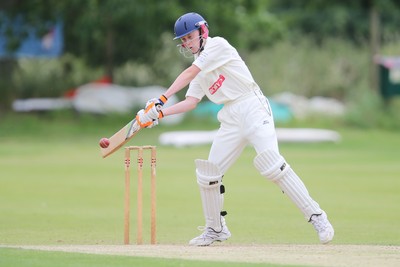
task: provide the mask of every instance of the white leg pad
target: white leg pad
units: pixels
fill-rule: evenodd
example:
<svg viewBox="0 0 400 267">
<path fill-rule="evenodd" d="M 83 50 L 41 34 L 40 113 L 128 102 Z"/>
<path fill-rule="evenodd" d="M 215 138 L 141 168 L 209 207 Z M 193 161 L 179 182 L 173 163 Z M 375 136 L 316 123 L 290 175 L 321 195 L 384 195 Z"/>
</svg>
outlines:
<svg viewBox="0 0 400 267">
<path fill-rule="evenodd" d="M 206 227 L 210 227 L 216 232 L 220 232 L 222 229 L 223 220 L 221 214 L 223 203 L 223 194 L 221 193 L 222 179 L 223 176 L 218 166 L 206 160 L 195 159 L 197 180 L 199 187 L 202 201 L 203 211 L 206 222 Z"/>
<path fill-rule="evenodd" d="M 292 170 L 290 166 L 280 154 L 272 150 L 267 150 L 257 155 L 254 160 L 254 164 L 258 171 L 264 176 L 278 185 L 282 190 L 302 212 L 307 220 L 310 220 L 311 216 L 315 214 L 321 214 L 322 212 L 317 202 L 313 200 L 304 184 L 294 171 Z"/>
</svg>

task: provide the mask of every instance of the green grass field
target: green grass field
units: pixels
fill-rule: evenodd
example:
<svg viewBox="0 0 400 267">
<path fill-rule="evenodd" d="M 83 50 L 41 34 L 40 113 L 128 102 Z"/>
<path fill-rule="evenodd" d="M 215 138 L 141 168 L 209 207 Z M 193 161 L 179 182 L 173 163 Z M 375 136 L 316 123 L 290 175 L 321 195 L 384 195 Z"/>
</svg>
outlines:
<svg viewBox="0 0 400 267">
<path fill-rule="evenodd" d="M 67 119 L 62 122 L 52 118 L 34 120 L 23 117 L 17 120 L 13 117 L 0 120 L 0 245 L 118 245 L 123 243 L 123 228 L 124 176 L 123 151 L 119 151 L 105 160 L 100 157 L 98 143 L 100 137 L 110 135 L 125 122 L 103 119 L 106 123 L 102 125 L 102 119 Z M 341 143 L 299 144 L 280 144 L 281 151 L 293 168 L 302 178 L 312 195 L 328 213 L 336 232 L 333 244 L 400 245 L 400 163 L 400 139 L 398 133 L 375 130 L 338 129 L 342 137 Z M 255 153 L 251 148 L 247 148 L 234 167 L 225 174 L 224 182 L 226 187 L 225 208 L 228 212 L 227 221 L 233 236 L 227 243 L 232 244 L 316 244 L 318 240 L 312 227 L 305 222 L 301 214 L 278 188 L 258 174 L 252 164 Z M 159 146 L 156 138 L 162 131 L 177 130 L 164 127 L 144 130 L 128 144 L 134 145 L 158 144 L 157 181 L 157 231 L 159 244 L 185 244 L 199 233 L 196 227 L 203 224 L 201 203 L 194 173 L 194 159 L 208 156 L 208 146 L 181 148 Z M 61 258 L 65 265 L 57 266 L 80 266 L 71 262 L 83 262 L 82 266 L 122 266 L 140 264 L 146 266 L 213 266 L 213 263 L 164 260 L 159 265 L 158 260 L 116 256 L 105 256 L 25 251 L 16 249 L 0 248 L 0 266 L 52 266 Z M 145 182 L 145 242 L 149 242 L 149 184 Z M 131 239 L 134 240 L 134 193 L 132 199 L 132 230 Z M 197 126 L 190 125 L 179 129 L 191 129 Z M 144 177 L 150 177 L 147 169 Z"/>
</svg>

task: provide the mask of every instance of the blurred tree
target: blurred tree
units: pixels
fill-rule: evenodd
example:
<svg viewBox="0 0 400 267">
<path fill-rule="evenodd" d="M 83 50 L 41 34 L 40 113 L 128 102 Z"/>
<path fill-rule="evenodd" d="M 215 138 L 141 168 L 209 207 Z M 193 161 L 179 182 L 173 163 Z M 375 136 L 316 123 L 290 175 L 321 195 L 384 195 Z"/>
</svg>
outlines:
<svg viewBox="0 0 400 267">
<path fill-rule="evenodd" d="M 113 68 L 130 60 L 142 62 L 153 62 L 156 50 L 161 48 L 160 38 L 163 32 L 172 32 L 175 20 L 184 13 L 194 11 L 202 14 L 209 22 L 213 35 L 222 35 L 241 48 L 256 48 L 268 42 L 281 35 L 282 29 L 280 22 L 266 9 L 269 0 L 242 0 L 220 1 L 209 0 L 199 1 L 188 1 L 170 0 L 166 1 L 150 0 L 145 1 L 135 0 L 92 0 L 88 1 L 72 0 L 60 0 L 56 1 L 42 0 L 32 0 L 28 1 L 16 0 L 4 0 L 0 6 L 7 16 L 11 17 L 23 14 L 27 26 L 41 27 L 45 21 L 54 20 L 61 17 L 64 21 L 65 45 L 65 51 L 83 58 L 91 66 L 103 65 L 107 74 L 112 77 Z M 11 47 L 17 48 L 23 36 L 10 32 L 8 40 Z"/>
<path fill-rule="evenodd" d="M 33 27 L 37 29 L 37 34 L 42 35 L 47 29 L 46 22 L 51 21 L 55 21 L 57 17 L 57 10 L 56 6 L 50 6 L 50 1 L 42 0 L 32 0 L 28 1 L 18 0 L 2 0 L 0 3 L 0 26 L 4 26 L 3 33 L 7 38 L 6 48 L 11 52 L 17 50 L 22 41 L 27 35 L 29 29 Z M 13 87 L 12 80 L 13 72 L 18 66 L 16 58 L 8 57 L 6 58 L 0 58 L 0 89 L 1 93 L 0 102 L 0 109 L 9 109 L 16 93 Z M 19 16 L 23 15 L 23 20 L 21 20 L 20 28 L 16 32 L 10 24 L 3 23 L 6 17 L 12 20 Z"/>
<path fill-rule="evenodd" d="M 355 0 L 351 1 L 343 0 L 330 1 L 318 0 L 301 0 L 297 1 L 285 0 L 269 0 L 270 12 L 274 13 L 280 19 L 281 19 L 290 30 L 291 35 L 295 40 L 303 35 L 312 36 L 316 42 L 320 43 L 325 39 L 332 37 L 340 37 L 358 43 L 368 41 L 370 34 L 369 22 L 371 9 L 374 8 L 381 14 L 383 14 L 382 19 L 384 26 L 383 31 L 398 31 L 398 26 L 400 22 L 400 18 L 398 14 L 400 11 L 400 2 L 396 0 L 378 1 L 380 0 Z"/>
<path fill-rule="evenodd" d="M 330 1 L 316 0 L 302 0 L 298 1 L 282 0 L 270 0 L 270 10 L 278 16 L 291 30 L 291 38 L 296 40 L 304 35 L 312 37 L 318 44 L 322 44 L 324 40 L 334 37 L 343 38 L 357 44 L 369 44 L 370 49 L 369 58 L 369 68 L 370 88 L 378 92 L 378 70 L 373 58 L 380 53 L 380 44 L 383 36 L 394 35 L 399 33 L 398 26 L 400 23 L 400 18 L 398 15 L 400 11 L 400 1 L 394 0 L 381 1 L 375 0 L 355 0 L 351 1 L 343 0 Z"/>
<path fill-rule="evenodd" d="M 44 0 L 1 0 L 0 9 L 8 16 L 24 15 L 27 24 L 40 28 L 44 21 L 53 20 L 60 17 L 64 20 L 65 30 L 65 51 L 81 57 L 94 66 L 101 64 L 106 65 L 107 73 L 111 74 L 113 65 L 119 65 L 129 60 L 151 62 L 157 49 L 161 48 L 160 35 L 165 32 L 172 32 L 175 20 L 184 13 L 193 11 L 202 14 L 209 23 L 211 34 L 224 36 L 240 49 L 253 50 L 286 36 L 310 35 L 319 41 L 327 37 L 338 36 L 356 41 L 368 39 L 369 30 L 368 15 L 371 7 L 376 6 L 378 11 L 383 14 L 382 19 L 385 23 L 385 31 L 397 30 L 400 19 L 397 15 L 400 7 L 400 2 L 395 0 L 380 1 L 368 0 L 340 0 L 328 2 L 321 0 L 232 0 L 228 1 L 218 0 L 189 1 L 175 0 L 160 1 L 156 0 L 90 0 L 86 1 L 74 0 L 60 0 L 56 1 Z M 10 47 L 15 47 L 23 36 L 10 32 Z"/>
<path fill-rule="evenodd" d="M 106 72 L 111 78 L 114 65 L 119 65 L 130 59 L 142 62 L 151 62 L 155 50 L 160 47 L 160 35 L 174 22 L 173 18 L 177 16 L 178 2 L 173 0 L 168 1 L 146 0 L 148 1 L 132 0 L 93 0 L 89 1 L 71 0 L 62 0 L 63 18 L 65 23 L 66 51 L 82 57 L 92 66 L 103 65 L 106 67 Z"/>
<path fill-rule="evenodd" d="M 327 37 L 342 37 L 355 42 L 365 42 L 369 36 L 369 14 L 371 7 L 375 7 L 382 23 L 382 34 L 376 33 L 378 40 L 382 35 L 398 32 L 400 3 L 398 0 L 355 0 L 351 1 L 343 0 L 332 1 L 314 0 L 209 0 L 195 1 L 173 0 L 89 0 L 85 1 L 77 0 L 1 0 L 0 5 L 0 12 L 11 18 L 22 14 L 27 26 L 33 26 L 39 29 L 47 22 L 60 18 L 64 20 L 65 52 L 80 57 L 91 66 L 104 66 L 105 73 L 112 77 L 114 67 L 119 66 L 130 61 L 152 64 L 162 46 L 161 35 L 166 32 L 172 33 L 175 20 L 182 14 L 193 11 L 202 14 L 209 23 L 211 36 L 223 36 L 241 51 L 252 51 L 281 39 L 289 37 L 295 40 L 305 35 L 310 36 L 320 43 Z M 17 48 L 24 35 L 24 31 L 17 33 L 10 29 L 7 33 L 10 50 Z M 8 79 L 3 72 L 0 76 L 3 82 Z M 7 66 L 16 66 L 8 61 Z"/>
</svg>

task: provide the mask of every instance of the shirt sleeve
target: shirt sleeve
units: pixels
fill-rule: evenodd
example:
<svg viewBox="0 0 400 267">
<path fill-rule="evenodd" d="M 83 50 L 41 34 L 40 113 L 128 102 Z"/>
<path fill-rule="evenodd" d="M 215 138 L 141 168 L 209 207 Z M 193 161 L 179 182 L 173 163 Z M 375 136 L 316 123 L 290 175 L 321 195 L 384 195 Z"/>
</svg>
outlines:
<svg viewBox="0 0 400 267">
<path fill-rule="evenodd" d="M 194 97 L 200 100 L 204 97 L 205 94 L 196 78 L 194 79 L 193 79 L 189 85 L 189 89 L 187 91 L 185 96 L 187 97 L 189 96 Z"/>
<path fill-rule="evenodd" d="M 231 58 L 231 50 L 232 48 L 226 40 L 220 37 L 215 37 L 211 39 L 206 45 L 204 49 L 199 56 L 193 63 L 195 65 L 200 68 L 204 72 L 209 72 L 214 70 L 220 67 L 228 62 Z"/>
</svg>

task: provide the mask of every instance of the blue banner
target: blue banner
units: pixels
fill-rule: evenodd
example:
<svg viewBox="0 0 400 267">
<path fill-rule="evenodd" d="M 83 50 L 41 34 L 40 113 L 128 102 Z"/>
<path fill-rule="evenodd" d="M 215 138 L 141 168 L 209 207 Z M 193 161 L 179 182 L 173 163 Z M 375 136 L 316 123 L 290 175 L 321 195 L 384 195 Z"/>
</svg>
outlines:
<svg viewBox="0 0 400 267">
<path fill-rule="evenodd" d="M 12 20 L 7 19 L 7 17 L 2 16 L 0 26 L 0 57 L 16 58 L 27 57 L 57 57 L 61 55 L 63 51 L 63 23 L 59 21 L 45 24 L 45 33 L 39 36 L 38 35 L 38 30 L 31 26 L 26 24 L 21 16 L 17 17 Z M 8 34 L 11 31 L 15 38 L 19 38 L 20 44 L 17 49 L 13 51 L 9 51 L 8 46 Z"/>
</svg>

